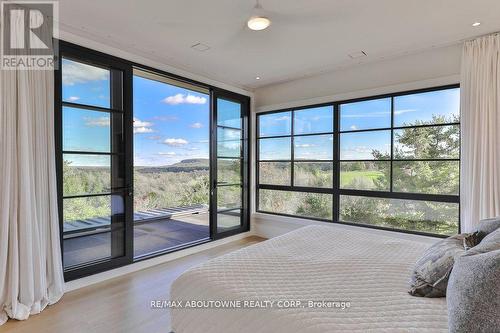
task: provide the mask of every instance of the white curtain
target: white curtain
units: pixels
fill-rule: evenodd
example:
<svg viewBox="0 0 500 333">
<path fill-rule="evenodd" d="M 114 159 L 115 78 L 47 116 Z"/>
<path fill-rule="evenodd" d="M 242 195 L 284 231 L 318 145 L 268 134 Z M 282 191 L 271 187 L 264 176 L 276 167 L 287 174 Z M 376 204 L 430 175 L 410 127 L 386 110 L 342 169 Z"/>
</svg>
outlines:
<svg viewBox="0 0 500 333">
<path fill-rule="evenodd" d="M 54 136 L 54 72 L 47 70 L 21 70 L 0 70 L 0 325 L 6 322 L 9 317 L 21 320 L 27 319 L 29 315 L 39 313 L 48 305 L 58 301 L 63 294 L 64 286 L 61 257 L 57 202 Z"/>
<path fill-rule="evenodd" d="M 465 42 L 463 49 L 461 75 L 461 133 L 462 137 L 461 146 L 461 217 L 462 231 L 467 232 L 474 230 L 480 219 L 499 216 L 500 212 L 500 33 Z"/>
</svg>

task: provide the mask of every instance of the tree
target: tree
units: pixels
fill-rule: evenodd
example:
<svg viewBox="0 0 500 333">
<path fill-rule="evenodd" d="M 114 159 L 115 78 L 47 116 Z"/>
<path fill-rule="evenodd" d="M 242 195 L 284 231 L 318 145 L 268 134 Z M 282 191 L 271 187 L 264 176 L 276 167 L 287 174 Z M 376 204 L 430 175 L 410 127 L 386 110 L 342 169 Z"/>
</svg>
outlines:
<svg viewBox="0 0 500 333">
<path fill-rule="evenodd" d="M 405 160 L 393 162 L 393 187 L 395 191 L 400 192 L 435 194 L 458 194 L 459 184 L 459 166 L 457 161 L 412 161 L 412 159 L 435 159 L 458 158 L 460 145 L 459 126 L 426 126 L 429 125 L 458 122 L 458 116 L 447 117 L 434 115 L 431 121 L 418 121 L 407 126 L 421 126 L 395 130 L 394 139 L 394 158 Z M 368 223 L 383 224 L 396 228 L 448 234 L 456 232 L 458 218 L 456 204 L 439 203 L 427 201 L 419 201 L 380 199 L 359 197 L 344 197 L 341 206 L 341 217 L 348 221 Z M 387 188 L 388 177 L 380 176 L 373 181 L 379 189 Z M 375 160 L 388 159 L 385 155 L 376 150 L 371 153 Z"/>
</svg>

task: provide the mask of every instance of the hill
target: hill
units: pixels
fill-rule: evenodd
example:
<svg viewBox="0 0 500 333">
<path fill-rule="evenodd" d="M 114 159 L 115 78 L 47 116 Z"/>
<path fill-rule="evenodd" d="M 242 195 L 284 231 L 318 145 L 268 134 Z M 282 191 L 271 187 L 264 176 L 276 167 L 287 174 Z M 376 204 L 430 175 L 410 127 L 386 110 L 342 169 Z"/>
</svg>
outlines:
<svg viewBox="0 0 500 333">
<path fill-rule="evenodd" d="M 135 167 L 136 171 L 143 173 L 148 173 L 169 172 L 182 172 L 205 171 L 209 171 L 209 159 L 186 159 L 174 164 L 166 166 L 144 167 Z"/>
</svg>

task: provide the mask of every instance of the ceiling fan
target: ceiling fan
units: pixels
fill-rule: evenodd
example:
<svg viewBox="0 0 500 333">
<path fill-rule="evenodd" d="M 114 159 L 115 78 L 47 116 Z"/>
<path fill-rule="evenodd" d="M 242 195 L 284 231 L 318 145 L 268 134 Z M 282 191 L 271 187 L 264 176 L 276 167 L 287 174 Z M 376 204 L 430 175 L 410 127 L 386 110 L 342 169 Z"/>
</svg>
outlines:
<svg viewBox="0 0 500 333">
<path fill-rule="evenodd" d="M 271 25 L 271 21 L 267 16 L 266 18 L 264 10 L 263 8 L 259 1 L 260 0 L 256 0 L 256 3 L 253 10 L 253 15 L 248 19 L 247 24 L 248 28 L 252 30 L 258 31 L 263 30 L 267 28 Z"/>
</svg>

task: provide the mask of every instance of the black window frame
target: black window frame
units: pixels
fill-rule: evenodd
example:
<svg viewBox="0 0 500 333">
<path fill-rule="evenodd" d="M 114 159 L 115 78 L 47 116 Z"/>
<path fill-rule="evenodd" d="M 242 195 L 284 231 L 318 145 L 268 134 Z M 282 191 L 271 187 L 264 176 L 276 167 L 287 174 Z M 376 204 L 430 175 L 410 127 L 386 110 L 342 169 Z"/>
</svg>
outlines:
<svg viewBox="0 0 500 333">
<path fill-rule="evenodd" d="M 267 214 L 305 219 L 377 229 L 442 238 L 449 237 L 445 235 L 413 230 L 397 229 L 383 226 L 345 221 L 340 220 L 340 199 L 341 195 L 361 197 L 395 199 L 422 201 L 429 201 L 443 203 L 456 203 L 460 212 L 460 192 L 456 195 L 397 192 L 393 192 L 393 163 L 401 161 L 409 162 L 414 161 L 460 161 L 460 152 L 458 158 L 440 159 L 395 159 L 394 154 L 394 132 L 401 129 L 443 126 L 460 126 L 460 122 L 444 123 L 407 126 L 394 126 L 394 99 L 401 96 L 459 88 L 459 83 L 446 85 L 371 96 L 296 107 L 292 107 L 269 111 L 260 112 L 256 113 L 256 151 L 255 164 L 256 212 Z M 317 107 L 333 106 L 333 188 L 299 187 L 293 185 L 294 175 L 293 165 L 294 150 L 293 137 L 302 135 L 294 135 L 294 112 Z M 344 133 L 355 133 L 381 131 L 390 131 L 391 141 L 390 158 L 383 161 L 390 162 L 390 187 L 388 191 L 346 189 L 340 188 L 340 169 L 341 163 L 350 161 L 340 159 L 340 135 Z M 328 219 L 301 216 L 261 210 L 259 206 L 259 190 L 273 190 L 291 192 L 332 194 L 332 205 L 333 219 Z M 261 139 L 272 137 L 291 137 L 291 181 L 289 186 L 264 184 L 260 184 L 260 173 L 259 169 L 260 161 L 259 151 Z M 340 105 L 345 104 L 373 100 L 391 98 L 391 127 L 340 131 Z M 291 111 L 292 116 L 291 135 L 269 136 L 260 136 L 260 116 Z M 458 215 L 457 233 L 461 228 L 460 213 Z M 354 160 L 359 163 L 367 160 Z"/>
<path fill-rule="evenodd" d="M 125 253 L 122 257 L 112 260 L 104 260 L 88 265 L 83 265 L 64 271 L 65 281 L 69 281 L 160 256 L 245 232 L 250 231 L 250 174 L 249 170 L 251 165 L 250 143 L 252 139 L 249 117 L 250 113 L 251 97 L 211 85 L 190 79 L 152 67 L 121 58 L 59 39 L 59 49 L 56 58 L 59 67 L 54 74 L 54 114 L 55 156 L 57 180 L 58 211 L 59 215 L 61 256 L 64 250 L 63 229 L 64 218 L 63 211 L 63 123 L 62 118 L 63 106 L 71 107 L 73 103 L 79 108 L 100 111 L 119 112 L 123 114 L 124 139 L 127 143 L 124 148 L 125 164 L 124 176 L 126 183 L 122 190 L 129 193 L 125 197 L 126 202 L 125 243 Z M 232 229 L 226 232 L 212 232 L 209 239 L 155 252 L 151 254 L 134 258 L 133 243 L 133 133 L 133 76 L 134 69 L 149 72 L 191 85 L 202 87 L 209 90 L 212 103 L 215 96 L 225 96 L 242 103 L 244 138 L 242 164 L 242 223 L 240 228 Z M 124 74 L 122 85 L 123 86 L 122 105 L 120 111 L 115 109 L 69 102 L 62 99 L 62 57 L 100 67 L 105 64 L 111 68 L 116 68 L 122 70 Z M 210 185 L 213 190 L 214 172 L 218 172 L 216 167 L 212 167 L 210 173 Z M 211 131 L 210 138 L 212 142 L 216 142 L 216 131 Z M 212 166 L 215 162 L 216 156 L 211 151 L 210 162 Z M 210 119 L 211 125 L 215 120 L 215 111 L 212 109 Z M 102 155 L 114 155 L 111 153 L 102 153 Z M 76 152 L 81 155 L 86 152 Z"/>
</svg>

